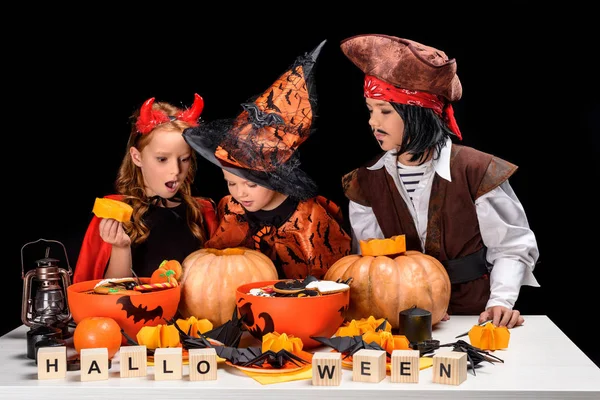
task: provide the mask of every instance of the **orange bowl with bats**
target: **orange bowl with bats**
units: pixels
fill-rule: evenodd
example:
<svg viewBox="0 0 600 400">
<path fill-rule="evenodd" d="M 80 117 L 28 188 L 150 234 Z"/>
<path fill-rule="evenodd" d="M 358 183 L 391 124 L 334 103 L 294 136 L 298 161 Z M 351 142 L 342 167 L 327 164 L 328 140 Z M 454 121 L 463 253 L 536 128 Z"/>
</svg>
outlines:
<svg viewBox="0 0 600 400">
<path fill-rule="evenodd" d="M 135 340 L 138 332 L 143 326 L 156 326 L 160 324 L 165 324 L 176 314 L 180 298 L 180 286 L 153 291 L 140 292 L 136 295 L 120 294 L 94 294 L 94 287 L 102 280 L 98 279 L 75 283 L 67 287 L 67 300 L 74 322 L 77 323 L 86 317 L 109 317 L 115 320 L 128 336 Z M 150 284 L 150 278 L 140 278 L 141 284 Z M 125 337 L 122 343 L 126 343 Z"/>
<path fill-rule="evenodd" d="M 279 281 L 275 280 L 256 282 L 243 285 L 236 289 L 236 304 L 239 317 L 243 319 L 245 326 L 254 337 L 260 340 L 267 333 L 275 332 L 282 334 L 292 335 L 301 339 L 303 343 L 303 347 L 307 349 L 321 346 L 322 344 L 310 338 L 312 337 L 331 337 L 343 323 L 345 312 L 349 306 L 350 290 L 313 297 L 262 297 L 249 294 L 251 289 L 267 287 Z"/>
</svg>

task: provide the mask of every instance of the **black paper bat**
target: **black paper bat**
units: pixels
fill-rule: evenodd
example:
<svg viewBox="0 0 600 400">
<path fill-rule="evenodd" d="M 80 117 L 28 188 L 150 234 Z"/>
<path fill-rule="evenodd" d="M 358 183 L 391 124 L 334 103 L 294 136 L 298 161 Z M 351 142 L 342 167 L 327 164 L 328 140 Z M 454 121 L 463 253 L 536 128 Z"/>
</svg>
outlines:
<svg viewBox="0 0 600 400">
<path fill-rule="evenodd" d="M 216 352 L 219 357 L 224 358 L 229 361 L 233 364 L 238 365 L 247 363 L 255 359 L 262 354 L 262 347 L 256 347 L 240 348 L 225 346 L 213 346 Z"/>
<path fill-rule="evenodd" d="M 239 343 L 244 330 L 245 330 L 243 322 L 245 317 L 238 318 L 238 314 L 237 307 L 234 307 L 232 318 L 220 326 L 204 333 L 204 336 L 218 341 L 222 343 L 226 346 L 237 347 Z"/>
<path fill-rule="evenodd" d="M 323 337 L 311 337 L 311 339 L 315 340 L 334 349 L 343 354 L 343 359 L 351 356 L 359 350 L 363 349 L 384 350 L 383 348 L 374 342 L 368 343 L 364 342 L 363 338 L 360 334 L 355 336 L 345 336 L 329 338 Z"/>
<path fill-rule="evenodd" d="M 161 306 L 159 306 L 149 311 L 147 306 L 135 306 L 131 301 L 130 296 L 121 296 L 116 302 L 122 306 L 122 310 L 126 311 L 128 318 L 133 316 L 134 323 L 144 320 L 144 322 L 152 321 L 156 318 L 163 318 L 163 310 Z"/>
</svg>

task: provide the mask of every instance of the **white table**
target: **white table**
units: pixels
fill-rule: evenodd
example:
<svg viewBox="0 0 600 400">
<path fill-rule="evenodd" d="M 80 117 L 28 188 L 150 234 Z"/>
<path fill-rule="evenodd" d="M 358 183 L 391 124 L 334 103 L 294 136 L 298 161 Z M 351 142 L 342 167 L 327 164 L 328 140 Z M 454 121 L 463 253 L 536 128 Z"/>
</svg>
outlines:
<svg viewBox="0 0 600 400">
<path fill-rule="evenodd" d="M 600 370 L 547 316 L 525 316 L 525 325 L 511 330 L 509 348 L 492 353 L 506 362 L 502 363 L 486 364 L 476 370 L 476 376 L 469 370 L 466 381 L 457 386 L 432 383 L 432 368 L 421 370 L 418 383 L 391 383 L 389 375 L 379 383 L 352 382 L 352 371 L 344 369 L 341 386 L 332 387 L 312 386 L 311 379 L 267 385 L 262 385 L 235 368 L 219 363 L 217 381 L 189 381 L 188 366 L 184 365 L 182 380 L 166 381 L 155 381 L 153 367 L 149 367 L 147 376 L 139 378 L 119 378 L 119 362 L 113 362 L 108 381 L 80 382 L 80 371 L 68 371 L 66 379 L 38 380 L 36 362 L 26 357 L 28 326 L 22 326 L 0 337 L 0 398 L 19 399 L 91 399 L 108 398 L 128 400 L 156 398 L 165 399 L 247 399 L 307 399 L 314 400 L 322 398 L 351 399 L 378 399 L 420 398 L 427 399 L 521 398 L 536 399 L 600 399 Z M 476 322 L 476 316 L 453 316 L 451 320 L 437 324 L 433 330 L 433 338 L 443 343 L 456 342 L 455 336 L 469 330 Z M 437 353 L 452 349 L 442 347 Z M 330 347 L 318 350 L 331 351 Z"/>
</svg>

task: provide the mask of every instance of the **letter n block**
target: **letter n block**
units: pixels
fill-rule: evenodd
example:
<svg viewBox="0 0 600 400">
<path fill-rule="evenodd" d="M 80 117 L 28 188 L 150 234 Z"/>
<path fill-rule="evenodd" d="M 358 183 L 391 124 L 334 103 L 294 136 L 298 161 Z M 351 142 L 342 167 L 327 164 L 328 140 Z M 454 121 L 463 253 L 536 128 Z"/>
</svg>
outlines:
<svg viewBox="0 0 600 400">
<path fill-rule="evenodd" d="M 459 385 L 467 379 L 467 354 L 464 352 L 459 352 L 451 351 L 449 352 L 443 352 L 433 356 L 433 382 L 436 383 L 452 385 Z"/>
<path fill-rule="evenodd" d="M 353 381 L 377 383 L 384 379 L 386 376 L 386 352 L 383 350 L 378 350 L 362 349 L 353 354 L 353 372 L 352 370 Z"/>
<path fill-rule="evenodd" d="M 120 378 L 135 377 L 143 377 L 147 375 L 147 347 L 144 345 L 138 345 L 136 346 L 121 346 L 119 351 L 120 357 Z"/>
<path fill-rule="evenodd" d="M 108 380 L 108 348 L 88 348 L 86 349 L 81 349 L 80 354 L 80 365 L 81 381 L 89 381 Z"/>
<path fill-rule="evenodd" d="M 58 379 L 65 378 L 67 369 L 66 362 L 66 346 L 55 346 L 53 347 L 39 347 L 37 355 L 38 379 Z"/>
<path fill-rule="evenodd" d="M 391 382 L 396 383 L 418 383 L 419 379 L 419 364 L 420 352 L 417 350 L 393 350 L 391 357 Z"/>
<path fill-rule="evenodd" d="M 154 354 L 154 364 L 155 380 L 175 380 L 182 379 L 182 347 L 176 347 L 174 348 L 156 348 Z"/>
<path fill-rule="evenodd" d="M 217 380 L 217 359 L 216 350 L 213 348 L 193 348 L 189 350 L 189 375 L 190 381 L 194 381 Z"/>
<path fill-rule="evenodd" d="M 312 384 L 316 386 L 337 386 L 341 385 L 342 371 L 341 353 L 323 352 L 317 352 L 313 354 L 312 363 Z"/>
</svg>

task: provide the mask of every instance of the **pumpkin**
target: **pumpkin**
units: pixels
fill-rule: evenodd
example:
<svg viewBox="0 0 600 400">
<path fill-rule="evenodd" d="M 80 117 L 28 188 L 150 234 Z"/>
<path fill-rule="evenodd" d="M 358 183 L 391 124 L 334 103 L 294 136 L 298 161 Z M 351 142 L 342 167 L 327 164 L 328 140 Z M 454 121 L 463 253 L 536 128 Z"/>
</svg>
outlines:
<svg viewBox="0 0 600 400">
<path fill-rule="evenodd" d="M 412 307 L 417 307 L 430 311 L 432 315 L 432 325 L 438 323 L 446 314 L 450 298 L 451 286 L 448 275 L 443 265 L 435 258 L 417 251 L 400 252 L 400 254 L 391 258 L 384 255 L 368 256 L 354 254 L 345 256 L 333 264 L 324 276 L 325 280 L 335 281 L 339 279 L 345 281 L 349 278 L 353 278 L 350 284 L 350 303 L 345 315 L 346 321 L 364 318 L 371 316 L 387 319 L 395 330 L 399 328 L 399 312 Z M 398 241 L 398 246 L 389 245 L 388 251 L 392 254 L 397 254 L 403 245 Z M 368 242 L 376 241 L 379 239 L 372 239 Z"/>
<path fill-rule="evenodd" d="M 108 354 L 108 358 L 111 360 L 120 348 L 122 341 L 121 329 L 118 323 L 113 319 L 109 317 L 87 317 L 78 322 L 73 333 L 73 344 L 76 351 L 80 353 L 82 349 L 95 348 L 107 348 Z"/>
<path fill-rule="evenodd" d="M 108 198 L 96 198 L 93 208 L 92 212 L 99 218 L 105 218 L 114 219 L 120 222 L 126 222 L 130 221 L 133 212 L 133 208 L 129 205 L 121 201 Z"/>
<path fill-rule="evenodd" d="M 235 248 L 217 249 L 209 248 L 197 250 L 186 257 L 182 263 L 183 273 L 180 281 L 181 295 L 179 306 L 179 313 L 185 318 L 193 316 L 199 319 L 208 319 L 216 328 L 229 321 L 236 307 L 236 290 L 239 286 L 256 281 L 276 280 L 278 276 L 276 268 L 270 258 L 258 251 L 240 247 Z"/>
</svg>

